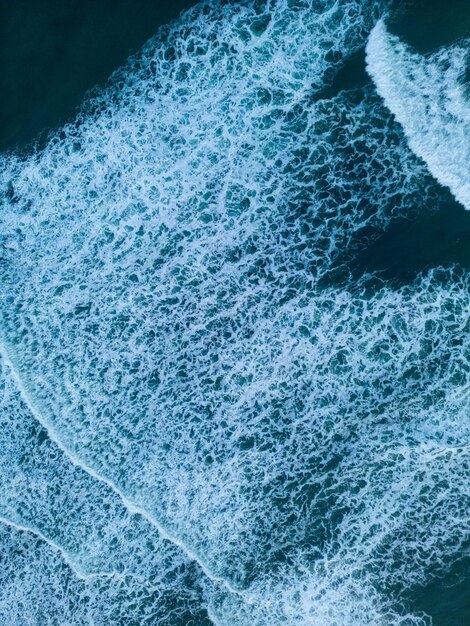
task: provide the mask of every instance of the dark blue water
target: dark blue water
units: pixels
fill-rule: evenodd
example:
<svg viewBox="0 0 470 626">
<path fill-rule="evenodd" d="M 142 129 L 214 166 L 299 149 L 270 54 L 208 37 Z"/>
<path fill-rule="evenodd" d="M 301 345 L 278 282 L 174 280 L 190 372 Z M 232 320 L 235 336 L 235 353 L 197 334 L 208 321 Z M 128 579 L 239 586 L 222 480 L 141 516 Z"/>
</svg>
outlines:
<svg viewBox="0 0 470 626">
<path fill-rule="evenodd" d="M 72 0 L 65 2 L 58 0 L 17 0 L 1 0 L 0 5 L 0 90 L 3 95 L 0 104 L 0 149 L 3 150 L 32 141 L 49 129 L 57 127 L 73 117 L 87 91 L 105 82 L 113 71 L 118 67 L 163 25 L 178 17 L 182 10 L 195 4 L 195 0 L 175 0 L 171 2 L 144 0 L 99 0 Z"/>
</svg>

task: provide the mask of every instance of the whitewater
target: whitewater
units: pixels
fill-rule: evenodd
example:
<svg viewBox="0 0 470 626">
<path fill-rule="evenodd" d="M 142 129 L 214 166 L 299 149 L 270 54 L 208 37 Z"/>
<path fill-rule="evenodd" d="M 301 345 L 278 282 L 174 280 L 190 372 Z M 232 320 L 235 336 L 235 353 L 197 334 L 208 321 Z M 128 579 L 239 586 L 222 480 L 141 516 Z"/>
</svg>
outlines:
<svg viewBox="0 0 470 626">
<path fill-rule="evenodd" d="M 470 115 L 465 87 L 466 41 L 424 57 L 387 30 L 395 4 L 386 0 L 249 0 L 221 3 L 211 0 L 199 3 L 156 34 L 101 90 L 86 100 L 75 120 L 49 135 L 46 145 L 0 155 L 0 340 L 0 546 L 0 621 L 6 625 L 331 626 L 421 626 L 433 624 L 430 616 L 412 606 L 412 594 L 458 569 L 468 577 L 470 526 L 470 275 L 460 266 L 428 267 L 407 281 L 395 282 L 370 269 L 357 272 L 357 256 L 395 223 L 441 209 L 451 197 L 469 209 Z M 338 72 L 362 50 L 371 80 L 347 90 L 333 89 Z"/>
</svg>

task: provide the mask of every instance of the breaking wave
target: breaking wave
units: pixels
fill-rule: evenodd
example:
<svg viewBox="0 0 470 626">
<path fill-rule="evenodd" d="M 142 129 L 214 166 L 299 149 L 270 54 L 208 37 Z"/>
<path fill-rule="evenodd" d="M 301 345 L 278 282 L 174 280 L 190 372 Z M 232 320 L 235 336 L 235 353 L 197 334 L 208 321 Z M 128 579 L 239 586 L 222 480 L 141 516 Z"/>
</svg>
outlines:
<svg viewBox="0 0 470 626">
<path fill-rule="evenodd" d="M 432 55 L 424 57 L 414 52 L 396 37 L 387 32 L 385 24 L 381 19 L 372 31 L 367 46 L 367 60 L 368 70 L 387 106 L 403 127 L 412 150 L 425 161 L 432 175 L 442 184 L 449 187 L 455 197 L 466 209 L 470 209 L 470 178 L 469 174 L 470 152 L 470 109 L 464 75 L 468 69 L 468 41 L 444 49 Z"/>
</svg>

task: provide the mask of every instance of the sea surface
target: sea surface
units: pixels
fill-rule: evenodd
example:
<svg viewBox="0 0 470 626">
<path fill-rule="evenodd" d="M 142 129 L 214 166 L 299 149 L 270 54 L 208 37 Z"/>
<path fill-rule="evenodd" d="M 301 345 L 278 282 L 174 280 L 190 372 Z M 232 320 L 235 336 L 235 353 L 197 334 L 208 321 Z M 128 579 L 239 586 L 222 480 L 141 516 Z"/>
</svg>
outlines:
<svg viewBox="0 0 470 626">
<path fill-rule="evenodd" d="M 466 0 L 251 0 L 112 1 L 0 0 L 0 470 L 0 624 L 7 626 L 470 626 L 470 132 L 469 79 L 470 3 Z"/>
</svg>

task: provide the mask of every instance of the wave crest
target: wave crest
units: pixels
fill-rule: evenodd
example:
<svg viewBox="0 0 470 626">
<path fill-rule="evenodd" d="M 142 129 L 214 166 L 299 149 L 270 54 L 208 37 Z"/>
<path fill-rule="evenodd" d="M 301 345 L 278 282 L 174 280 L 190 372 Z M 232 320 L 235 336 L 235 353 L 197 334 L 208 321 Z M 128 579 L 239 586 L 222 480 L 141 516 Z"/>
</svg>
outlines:
<svg viewBox="0 0 470 626">
<path fill-rule="evenodd" d="M 468 65 L 468 45 L 456 45 L 427 57 L 415 53 L 397 37 L 387 31 L 384 21 L 380 20 L 371 32 L 367 46 L 367 69 L 386 105 L 401 124 L 412 150 L 425 161 L 432 175 L 443 185 L 449 188 L 455 197 L 466 209 L 470 209 L 470 107 L 463 78 Z"/>
</svg>

